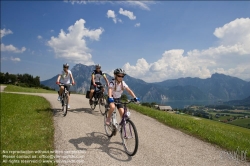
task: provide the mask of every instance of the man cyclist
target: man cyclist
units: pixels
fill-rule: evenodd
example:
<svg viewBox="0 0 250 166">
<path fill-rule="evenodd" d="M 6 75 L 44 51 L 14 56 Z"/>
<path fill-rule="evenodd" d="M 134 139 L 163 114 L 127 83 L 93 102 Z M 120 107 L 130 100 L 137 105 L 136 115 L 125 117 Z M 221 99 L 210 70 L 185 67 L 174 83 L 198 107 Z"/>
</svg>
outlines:
<svg viewBox="0 0 250 166">
<path fill-rule="evenodd" d="M 110 108 L 107 115 L 106 124 L 109 125 L 110 125 L 110 120 L 113 110 L 114 112 L 115 106 L 114 102 L 119 103 L 120 101 L 121 96 L 123 92 L 123 90 L 127 90 L 128 93 L 133 97 L 135 102 L 139 102 L 139 98 L 136 97 L 134 93 L 123 80 L 123 78 L 126 74 L 124 70 L 120 68 L 118 68 L 114 70 L 114 74 L 115 78 L 109 83 L 108 96 L 109 97 L 108 100 L 109 108 Z M 123 116 L 124 110 L 123 105 L 121 104 L 117 104 L 116 106 L 118 110 L 121 117 Z"/>
<path fill-rule="evenodd" d="M 66 84 L 70 84 L 70 78 L 72 81 L 72 85 L 76 84 L 75 83 L 72 73 L 69 69 L 69 65 L 70 64 L 66 63 L 64 64 L 63 65 L 63 71 L 58 76 L 56 84 L 60 85 L 59 84 L 61 83 Z M 58 99 L 59 102 L 61 100 L 61 96 L 64 90 L 64 87 L 65 86 L 65 87 L 67 90 L 68 92 L 70 88 L 70 86 L 69 85 L 65 85 L 63 86 L 60 86 L 59 94 Z M 69 100 L 69 95 L 68 98 L 68 109 L 70 109 Z"/>
<path fill-rule="evenodd" d="M 90 93 L 89 96 L 90 97 L 89 100 L 89 104 L 93 104 L 93 99 L 92 101 L 93 95 L 93 94 L 97 85 L 101 85 L 100 80 L 102 76 L 105 80 L 107 85 L 108 85 L 108 80 L 105 74 L 106 73 L 103 73 L 101 69 L 101 65 L 100 64 L 96 64 L 98 65 L 95 65 L 95 70 L 92 72 L 91 77 Z M 104 91 L 104 88 L 101 90 Z"/>
</svg>

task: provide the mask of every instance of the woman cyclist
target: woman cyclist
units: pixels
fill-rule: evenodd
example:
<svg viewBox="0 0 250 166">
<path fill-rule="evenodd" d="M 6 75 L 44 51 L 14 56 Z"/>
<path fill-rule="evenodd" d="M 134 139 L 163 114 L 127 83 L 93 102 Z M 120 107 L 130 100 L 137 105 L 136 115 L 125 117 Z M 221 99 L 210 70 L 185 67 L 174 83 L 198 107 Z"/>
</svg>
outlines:
<svg viewBox="0 0 250 166">
<path fill-rule="evenodd" d="M 59 84 L 61 83 L 66 84 L 70 84 L 70 78 L 72 81 L 72 85 L 76 84 L 75 83 L 74 79 L 73 78 L 72 72 L 67 68 L 69 68 L 69 64 L 65 63 L 67 64 L 63 64 L 63 71 L 58 76 L 56 84 L 60 85 Z M 61 96 L 64 90 L 64 87 L 65 86 L 65 87 L 67 90 L 68 92 L 70 88 L 70 86 L 66 85 L 65 85 L 63 86 L 60 86 L 59 94 L 58 99 L 59 102 L 61 100 Z M 68 109 L 70 109 L 69 100 L 69 95 L 68 98 Z"/>
<path fill-rule="evenodd" d="M 108 94 L 109 98 L 108 97 L 109 108 L 110 108 L 107 115 L 108 115 L 106 120 L 106 124 L 109 125 L 110 125 L 110 120 L 113 110 L 114 112 L 115 106 L 114 102 L 119 103 L 120 101 L 121 96 L 123 92 L 123 90 L 127 90 L 127 91 L 134 99 L 134 101 L 139 102 L 139 100 L 135 95 L 134 93 L 123 80 L 123 78 L 126 74 L 124 70 L 120 68 L 118 68 L 114 70 L 114 75 L 115 77 L 109 84 Z M 124 111 L 123 106 L 122 104 L 118 104 L 116 105 L 120 115 L 122 118 Z"/>
</svg>

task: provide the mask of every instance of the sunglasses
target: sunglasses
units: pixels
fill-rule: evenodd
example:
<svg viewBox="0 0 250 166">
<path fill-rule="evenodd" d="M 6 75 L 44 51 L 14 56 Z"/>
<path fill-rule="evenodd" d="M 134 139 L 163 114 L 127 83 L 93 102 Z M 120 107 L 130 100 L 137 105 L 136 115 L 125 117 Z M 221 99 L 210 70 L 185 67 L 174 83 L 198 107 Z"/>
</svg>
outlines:
<svg viewBox="0 0 250 166">
<path fill-rule="evenodd" d="M 100 68 L 95 68 L 98 69 L 102 69 Z"/>
<path fill-rule="evenodd" d="M 124 74 L 123 76 L 119 75 L 116 76 L 119 77 L 124 78 Z"/>
</svg>

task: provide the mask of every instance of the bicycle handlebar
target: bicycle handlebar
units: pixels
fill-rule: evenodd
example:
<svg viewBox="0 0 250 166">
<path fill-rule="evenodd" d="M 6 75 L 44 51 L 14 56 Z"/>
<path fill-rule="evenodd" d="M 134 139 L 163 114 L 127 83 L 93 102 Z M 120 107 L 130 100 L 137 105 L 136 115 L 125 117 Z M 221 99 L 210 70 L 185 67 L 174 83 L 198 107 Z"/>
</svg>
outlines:
<svg viewBox="0 0 250 166">
<path fill-rule="evenodd" d="M 135 99 L 131 99 L 126 102 L 119 101 L 121 102 L 117 103 L 119 102 L 115 102 L 115 104 L 124 104 L 125 105 L 131 103 L 131 102 L 138 103 L 138 100 L 137 102 L 135 101 L 133 100 Z"/>
<path fill-rule="evenodd" d="M 72 86 L 73 84 L 72 83 L 68 84 L 60 83 L 57 85 L 61 86 L 65 86 L 64 85 L 68 86 Z"/>
</svg>

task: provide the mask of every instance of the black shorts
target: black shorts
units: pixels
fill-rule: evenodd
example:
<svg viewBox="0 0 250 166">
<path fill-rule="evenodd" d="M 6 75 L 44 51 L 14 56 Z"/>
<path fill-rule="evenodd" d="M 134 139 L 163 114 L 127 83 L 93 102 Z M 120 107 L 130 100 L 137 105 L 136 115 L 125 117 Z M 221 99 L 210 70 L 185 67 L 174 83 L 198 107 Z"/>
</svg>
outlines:
<svg viewBox="0 0 250 166">
<path fill-rule="evenodd" d="M 70 89 L 70 85 L 62 85 L 60 86 L 59 84 L 59 87 L 64 86 L 67 91 L 71 90 Z M 69 94 L 70 96 L 70 91 Z M 59 91 L 58 92 L 59 94 Z"/>
<path fill-rule="evenodd" d="M 123 105 L 122 104 L 116 104 L 116 106 L 118 110 L 119 108 L 123 108 Z M 120 98 L 114 98 L 115 103 L 120 103 Z M 110 103 L 109 101 L 107 101 L 109 105 Z M 107 99 L 108 100 L 108 99 Z"/>
</svg>

